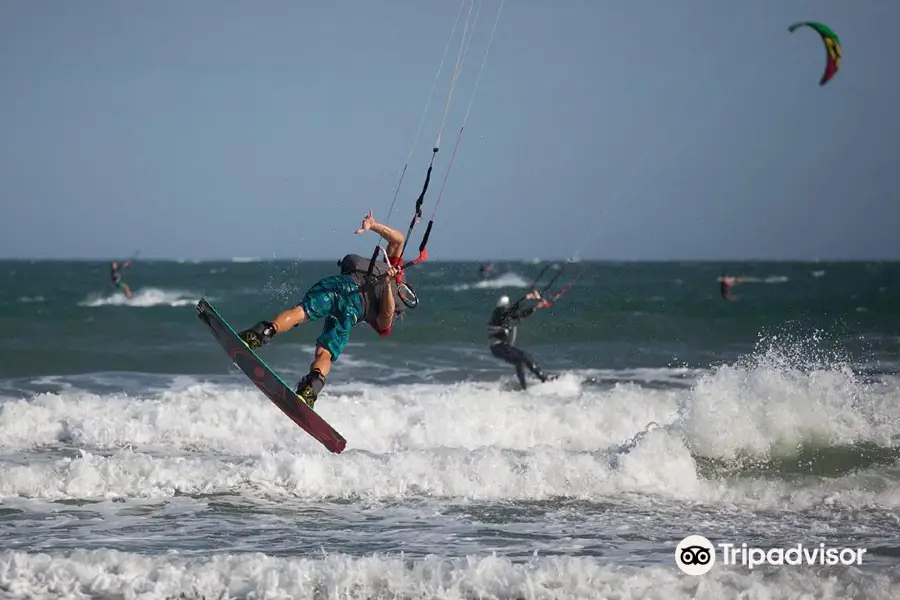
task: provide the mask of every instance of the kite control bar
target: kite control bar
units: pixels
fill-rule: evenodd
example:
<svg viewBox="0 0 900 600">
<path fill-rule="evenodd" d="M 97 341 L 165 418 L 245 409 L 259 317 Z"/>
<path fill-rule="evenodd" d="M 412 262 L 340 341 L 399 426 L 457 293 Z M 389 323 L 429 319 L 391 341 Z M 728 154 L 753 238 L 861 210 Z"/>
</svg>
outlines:
<svg viewBox="0 0 900 600">
<path fill-rule="evenodd" d="M 418 298 L 415 291 L 403 278 L 403 271 L 428 259 L 427 245 L 433 226 L 433 219 L 428 222 L 424 236 L 419 246 L 419 255 L 414 259 L 400 265 L 399 272 L 395 276 L 398 286 L 398 294 L 401 300 L 408 308 L 413 309 L 417 307 L 418 303 Z M 389 275 L 386 273 L 373 278 L 373 282 L 379 282 L 385 279 Z M 374 267 L 374 260 L 377 259 L 379 246 L 373 256 L 373 262 L 370 263 L 370 275 Z M 415 222 L 415 220 L 410 227 L 410 232 Z"/>
<path fill-rule="evenodd" d="M 564 265 L 557 273 L 539 292 L 542 296 L 553 286 L 560 277 L 565 269 Z M 530 287 L 530 290 L 536 290 L 539 282 L 552 265 L 548 263 L 533 281 Z M 527 294 L 514 304 L 518 305 L 527 298 Z M 570 286 L 566 286 L 565 291 Z"/>
<path fill-rule="evenodd" d="M 550 305 L 551 305 L 560 299 L 571 287 L 571 283 L 566 285 L 562 288 L 557 291 L 549 300 L 544 300 Z"/>
</svg>

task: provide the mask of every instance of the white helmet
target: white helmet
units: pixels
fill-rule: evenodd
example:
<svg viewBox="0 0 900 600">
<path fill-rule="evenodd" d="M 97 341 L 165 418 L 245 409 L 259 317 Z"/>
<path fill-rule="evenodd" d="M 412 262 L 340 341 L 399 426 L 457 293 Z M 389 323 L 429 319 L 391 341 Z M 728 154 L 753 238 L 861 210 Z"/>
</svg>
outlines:
<svg viewBox="0 0 900 600">
<path fill-rule="evenodd" d="M 510 302 L 510 300 L 508 296 L 503 296 L 498 299 L 496 306 L 499 307 L 505 307 L 509 306 Z"/>
</svg>

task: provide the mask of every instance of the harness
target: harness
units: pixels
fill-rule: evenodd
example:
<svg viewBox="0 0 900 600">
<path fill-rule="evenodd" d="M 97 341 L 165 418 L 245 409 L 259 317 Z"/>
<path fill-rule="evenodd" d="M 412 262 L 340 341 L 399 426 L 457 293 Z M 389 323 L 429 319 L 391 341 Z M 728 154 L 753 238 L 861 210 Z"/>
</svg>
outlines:
<svg viewBox="0 0 900 600">
<path fill-rule="evenodd" d="M 354 254 L 349 254 L 337 263 L 341 270 L 341 274 L 356 274 L 361 275 L 364 282 L 361 287 L 368 287 L 372 288 L 386 276 L 388 265 L 386 254 L 384 254 L 385 262 L 373 261 Z M 418 297 L 412 287 L 399 275 L 397 279 L 397 295 L 406 307 L 412 309 L 416 308 L 418 304 Z"/>
</svg>

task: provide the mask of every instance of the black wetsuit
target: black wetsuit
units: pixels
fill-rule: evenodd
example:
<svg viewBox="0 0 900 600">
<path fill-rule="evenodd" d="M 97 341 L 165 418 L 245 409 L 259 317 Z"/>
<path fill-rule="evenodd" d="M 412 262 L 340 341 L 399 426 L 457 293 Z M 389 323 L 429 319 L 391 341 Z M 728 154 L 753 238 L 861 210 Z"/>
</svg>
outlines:
<svg viewBox="0 0 900 600">
<path fill-rule="evenodd" d="M 492 354 L 496 357 L 515 366 L 517 377 L 523 389 L 527 387 L 525 373 L 526 366 L 539 379 L 544 383 L 549 378 L 527 353 L 514 346 L 518 323 L 532 314 L 536 308 L 535 306 L 522 310 L 517 303 L 510 307 L 498 307 L 494 309 L 488 324 L 488 337 Z"/>
</svg>

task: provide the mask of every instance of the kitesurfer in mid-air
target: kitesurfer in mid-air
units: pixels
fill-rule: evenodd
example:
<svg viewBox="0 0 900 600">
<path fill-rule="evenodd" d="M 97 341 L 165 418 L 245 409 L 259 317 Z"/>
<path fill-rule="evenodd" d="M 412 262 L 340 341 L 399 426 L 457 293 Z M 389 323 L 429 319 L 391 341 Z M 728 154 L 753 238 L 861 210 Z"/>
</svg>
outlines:
<svg viewBox="0 0 900 600">
<path fill-rule="evenodd" d="M 550 302 L 541 298 L 539 291 L 533 290 L 522 299 L 510 306 L 510 299 L 506 296 L 502 296 L 497 302 L 488 324 L 488 336 L 491 353 L 496 357 L 515 366 L 517 377 L 523 390 L 527 388 L 525 369 L 529 369 L 542 383 L 553 377 L 547 375 L 534 361 L 527 353 L 514 346 L 518 324 L 526 318 L 532 315 L 536 310 L 550 306 Z M 525 300 L 538 300 L 538 303 L 522 310 L 519 305 Z"/>
<path fill-rule="evenodd" d="M 129 286 L 122 281 L 122 277 L 121 270 L 129 267 L 131 263 L 130 259 L 121 263 L 121 267 L 117 261 L 112 261 L 110 267 L 110 279 L 113 286 L 122 290 L 127 299 L 133 297 Z"/>
<path fill-rule="evenodd" d="M 318 338 L 313 361 L 308 374 L 299 381 L 296 392 L 299 398 L 312 408 L 325 383 L 333 363 L 337 361 L 350 336 L 352 327 L 361 321 L 367 323 L 383 338 L 390 334 L 395 316 L 402 314 L 405 301 L 411 290 L 404 280 L 402 268 L 402 251 L 405 239 L 402 233 L 375 221 L 371 210 L 362 221 L 362 225 L 355 233 L 360 234 L 370 230 L 382 237 L 388 244 L 385 251 L 390 265 L 354 254 L 347 254 L 339 263 L 341 273 L 323 278 L 309 288 L 297 306 L 282 312 L 269 321 L 261 321 L 238 335 L 253 350 L 266 344 L 276 335 L 307 321 L 325 320 L 322 332 Z"/>
</svg>

